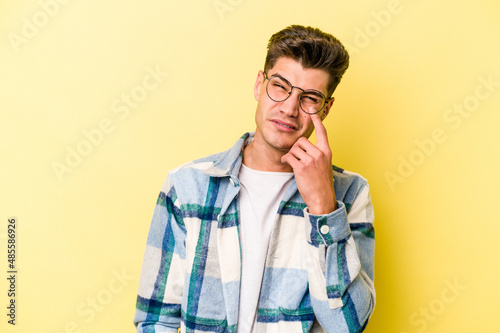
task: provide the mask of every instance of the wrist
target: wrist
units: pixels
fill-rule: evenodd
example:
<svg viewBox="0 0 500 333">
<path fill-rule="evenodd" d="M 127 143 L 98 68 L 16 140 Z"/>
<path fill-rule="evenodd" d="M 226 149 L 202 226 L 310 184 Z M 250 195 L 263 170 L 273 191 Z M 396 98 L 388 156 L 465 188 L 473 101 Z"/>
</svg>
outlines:
<svg viewBox="0 0 500 333">
<path fill-rule="evenodd" d="M 308 206 L 308 210 L 311 215 L 326 215 L 331 213 L 337 209 L 336 199 L 331 202 L 318 205 Z"/>
<path fill-rule="evenodd" d="M 335 192 L 333 188 L 325 193 L 327 194 L 320 197 L 315 201 L 310 202 L 311 204 L 306 203 L 308 207 L 309 213 L 313 215 L 325 215 L 331 213 L 337 209 L 337 205 Z"/>
</svg>

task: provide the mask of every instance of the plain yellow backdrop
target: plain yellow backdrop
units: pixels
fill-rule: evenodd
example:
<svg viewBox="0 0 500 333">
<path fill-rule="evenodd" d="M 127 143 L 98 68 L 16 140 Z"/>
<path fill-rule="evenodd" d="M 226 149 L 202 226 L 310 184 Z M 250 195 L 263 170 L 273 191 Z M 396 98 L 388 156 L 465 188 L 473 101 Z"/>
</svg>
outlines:
<svg viewBox="0 0 500 333">
<path fill-rule="evenodd" d="M 332 111 L 325 121 L 334 155 L 334 164 L 362 174 L 369 180 L 376 212 L 376 309 L 366 332 L 499 332 L 500 262 L 498 205 L 500 156 L 500 72 L 499 57 L 500 5 L 494 0 L 437 1 L 391 0 L 347 1 L 257 1 L 237 0 L 120 2 L 116 1 L 25 0 L 1 2 L 0 26 L 1 178 L 0 268 L 1 332 L 134 332 L 132 321 L 143 250 L 155 202 L 167 171 L 189 160 L 227 149 L 243 133 L 254 129 L 255 102 L 252 89 L 258 70 L 262 69 L 267 42 L 271 34 L 291 24 L 313 25 L 333 34 L 345 43 L 351 55 L 351 65 L 337 91 Z M 16 326 L 8 325 L 7 226 L 9 217 L 17 217 Z"/>
</svg>

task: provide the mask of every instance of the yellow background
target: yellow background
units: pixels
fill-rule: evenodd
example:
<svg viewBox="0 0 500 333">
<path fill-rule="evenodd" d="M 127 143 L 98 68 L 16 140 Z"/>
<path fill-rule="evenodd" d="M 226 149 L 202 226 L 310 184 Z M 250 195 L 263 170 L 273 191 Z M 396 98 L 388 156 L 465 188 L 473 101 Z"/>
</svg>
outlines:
<svg viewBox="0 0 500 333">
<path fill-rule="evenodd" d="M 189 160 L 227 149 L 241 134 L 254 128 L 255 103 L 252 90 L 257 71 L 263 67 L 266 44 L 271 34 L 291 24 L 313 25 L 337 36 L 350 49 L 351 65 L 335 94 L 334 110 L 325 121 L 336 165 L 362 174 L 369 180 L 376 212 L 376 274 L 377 306 L 367 332 L 499 332 L 500 265 L 498 209 L 500 154 L 500 73 L 499 56 L 500 6 L 496 0 L 434 1 L 397 0 L 277 1 L 220 0 L 194 1 L 85 1 L 2 1 L 0 13 L 1 197 L 1 236 L 0 328 L 2 332 L 134 332 L 132 321 L 143 250 L 154 205 L 167 171 Z M 8 217 L 18 217 L 17 326 L 7 325 L 6 234 Z M 58 177 L 53 164 L 65 165 L 69 149 L 79 149 L 88 154 Z M 123 97 L 135 93 L 137 106 L 124 108 Z M 84 131 L 96 134 L 90 147 Z M 155 70 L 161 74 L 155 82 L 147 74 Z M 472 110 L 459 115 L 453 107 Z M 488 89 L 483 80 L 492 81 Z"/>
</svg>

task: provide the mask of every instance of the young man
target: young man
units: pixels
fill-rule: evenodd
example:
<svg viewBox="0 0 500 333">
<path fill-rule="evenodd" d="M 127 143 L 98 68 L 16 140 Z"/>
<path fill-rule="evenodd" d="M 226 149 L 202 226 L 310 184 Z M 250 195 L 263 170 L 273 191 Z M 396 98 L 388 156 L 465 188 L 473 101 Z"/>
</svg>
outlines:
<svg viewBox="0 0 500 333">
<path fill-rule="evenodd" d="M 331 96 L 348 66 L 349 58 L 343 46 L 332 36 L 310 27 L 291 26 L 271 36 L 264 71 L 259 71 L 254 89 L 257 104 L 255 133 L 246 133 L 227 151 L 188 163 L 170 172 L 160 192 L 148 237 L 142 270 L 134 321 L 138 332 L 199 332 L 362 332 L 373 311 L 375 298 L 373 282 L 374 248 L 373 213 L 367 181 L 360 176 L 331 165 L 331 153 L 323 120 L 328 114 L 334 100 Z M 317 144 L 313 145 L 307 138 L 316 130 Z"/>
</svg>

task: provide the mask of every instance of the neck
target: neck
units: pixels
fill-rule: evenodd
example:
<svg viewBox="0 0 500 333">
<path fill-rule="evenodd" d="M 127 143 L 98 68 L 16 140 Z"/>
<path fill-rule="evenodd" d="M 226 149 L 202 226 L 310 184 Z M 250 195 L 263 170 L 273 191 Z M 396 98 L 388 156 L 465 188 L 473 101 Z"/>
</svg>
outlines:
<svg viewBox="0 0 500 333">
<path fill-rule="evenodd" d="M 244 148 L 243 155 L 243 163 L 248 167 L 252 169 L 261 171 L 280 172 L 291 172 L 294 170 L 287 164 L 281 162 L 281 157 L 287 153 L 286 151 L 282 151 L 269 147 L 269 149 L 259 149 L 258 143 L 254 140 Z"/>
</svg>

